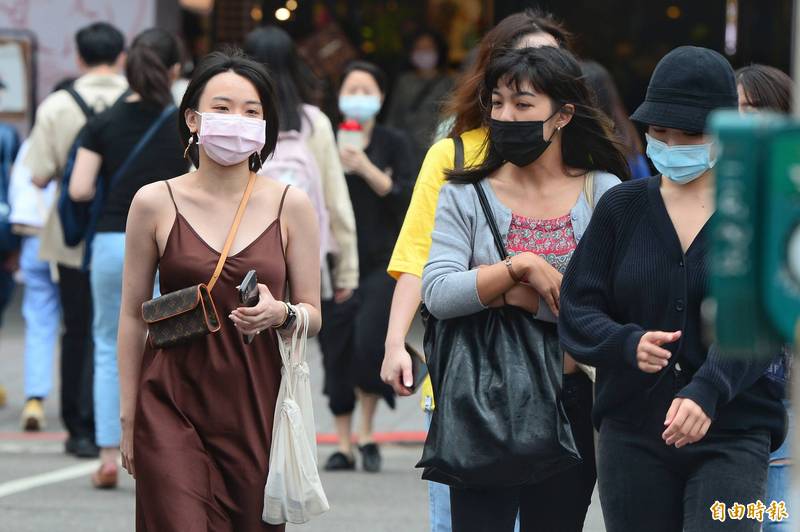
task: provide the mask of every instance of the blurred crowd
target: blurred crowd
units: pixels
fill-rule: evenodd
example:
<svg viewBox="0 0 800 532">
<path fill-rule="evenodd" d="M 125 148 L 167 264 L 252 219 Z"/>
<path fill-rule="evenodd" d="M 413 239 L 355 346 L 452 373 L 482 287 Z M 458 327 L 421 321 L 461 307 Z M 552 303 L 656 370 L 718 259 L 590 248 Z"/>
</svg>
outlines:
<svg viewBox="0 0 800 532">
<path fill-rule="evenodd" d="M 243 398 L 271 432 L 280 362 L 271 329 L 292 325 L 293 304 L 320 318 L 325 390 L 339 445 L 320 465 L 329 471 L 381 471 L 381 452 L 372 432 L 376 411 L 421 388 L 421 406 L 431 432 L 423 461 L 429 480 L 431 530 L 581 530 L 597 482 L 608 530 L 709 530 L 709 508 L 714 502 L 788 501 L 787 386 L 791 357 L 781 352 L 769 364 L 726 365 L 700 335 L 699 305 L 707 289 L 708 221 L 713 215 L 713 170 L 719 148 L 704 131 L 707 114 L 717 108 L 789 113 L 792 81 L 784 72 L 767 65 L 746 65 L 736 72 L 723 56 L 705 48 L 680 47 L 661 59 L 641 105 L 631 117 L 607 68 L 571 53 L 572 34 L 546 12 L 522 11 L 501 21 L 485 35 L 457 74 L 447 68 L 447 46 L 439 33 L 425 28 L 411 37 L 406 71 L 392 81 L 377 64 L 357 59 L 343 69 L 337 89 L 338 112 L 329 116 L 318 107 L 319 83 L 287 33 L 275 25 L 248 33 L 240 48 L 220 51 L 199 63 L 191 80 L 182 78 L 181 45 L 174 35 L 154 27 L 139 34 L 129 44 L 118 29 L 101 21 L 74 35 L 80 76 L 59 82 L 37 108 L 34 126 L 25 140 L 10 125 L 0 124 L 0 313 L 21 289 L 24 330 L 24 406 L 20 413 L 20 430 L 45 431 L 45 401 L 58 401 L 67 452 L 80 458 L 101 458 L 91 481 L 98 489 L 116 488 L 120 461 L 140 482 L 163 492 L 137 496 L 138 529 L 177 530 L 205 511 L 225 524 L 216 529 L 257 530 L 233 480 L 255 440 L 270 446 L 266 434 L 225 441 L 212 384 L 198 392 L 185 382 L 201 382 L 217 371 L 232 389 L 251 390 Z M 220 256 L 229 272 L 252 263 L 263 285 L 258 311 L 241 312 L 217 293 L 239 284 L 223 275 L 215 296 L 223 320 L 230 315 L 240 333 L 264 333 L 263 356 L 274 358 L 269 369 L 231 360 L 248 357 L 239 336 L 219 344 L 203 339 L 205 365 L 166 366 L 144 347 L 145 324 L 133 325 L 142 302 L 183 287 L 180 273 Z M 545 371 L 540 405 L 514 403 L 521 399 L 511 381 L 485 381 L 468 367 L 433 365 L 424 379 L 422 357 L 405 344 L 407 333 L 422 303 L 429 318 L 425 348 L 484 354 L 485 345 L 453 342 L 444 346 L 438 324 L 476 315 L 503 325 L 487 326 L 484 341 L 506 340 L 525 360 L 500 359 L 519 376 L 529 368 Z M 457 446 L 464 476 L 480 468 L 481 457 L 470 443 L 469 416 L 486 415 L 487 400 L 509 415 L 473 422 L 513 458 L 537 430 L 526 431 L 527 415 L 556 424 L 539 430 L 563 430 L 564 447 L 578 465 L 554 467 L 535 484 L 504 477 L 486 485 L 449 481 L 447 448 Z M 157 485 L 160 421 L 165 432 L 198 453 L 183 459 L 189 467 L 206 452 L 219 466 L 227 487 L 211 479 L 211 507 L 160 521 L 158 497 L 189 497 L 182 489 L 199 479 Z M 259 176 L 230 254 L 219 250 L 249 175 Z M 764 530 L 787 530 L 782 519 L 764 521 Z M 732 530 L 755 530 L 754 520 L 737 521 Z M 315 214 L 312 228 L 303 225 L 303 208 Z M 279 229 L 274 243 L 266 236 L 276 219 Z M 202 444 L 174 428 L 182 422 Z M 54 367 L 60 367 L 60 389 L 54 392 Z M 242 432 L 263 430 L 240 420 Z M 0 376 L 0 407 L 7 401 Z"/>
</svg>

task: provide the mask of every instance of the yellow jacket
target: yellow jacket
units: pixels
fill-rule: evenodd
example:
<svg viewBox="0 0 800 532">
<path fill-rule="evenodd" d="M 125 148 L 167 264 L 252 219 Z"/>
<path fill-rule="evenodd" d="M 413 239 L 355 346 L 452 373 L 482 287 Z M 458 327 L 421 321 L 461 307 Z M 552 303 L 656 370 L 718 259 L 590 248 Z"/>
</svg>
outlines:
<svg viewBox="0 0 800 532">
<path fill-rule="evenodd" d="M 454 144 L 452 139 L 446 138 L 437 142 L 428 150 L 416 182 L 410 204 L 408 209 L 388 267 L 388 273 L 396 280 L 403 272 L 420 277 L 427 261 L 431 245 L 431 236 L 434 226 L 436 209 L 440 190 L 445 181 L 445 172 L 454 167 Z M 468 131 L 461 135 L 464 144 L 465 166 L 472 166 L 482 163 L 487 131 L 484 127 Z M 430 378 L 426 378 L 421 390 L 422 397 L 421 404 L 423 409 L 432 409 L 434 404 Z"/>
</svg>

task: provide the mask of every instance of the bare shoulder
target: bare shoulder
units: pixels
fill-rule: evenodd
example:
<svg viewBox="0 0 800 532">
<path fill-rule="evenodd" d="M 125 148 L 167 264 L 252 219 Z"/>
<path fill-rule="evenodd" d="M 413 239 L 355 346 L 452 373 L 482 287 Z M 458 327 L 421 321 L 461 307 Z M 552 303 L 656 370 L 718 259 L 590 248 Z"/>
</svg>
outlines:
<svg viewBox="0 0 800 532">
<path fill-rule="evenodd" d="M 268 177 L 264 179 L 267 192 L 272 198 L 283 198 L 283 215 L 302 212 L 306 209 L 311 209 L 313 212 L 313 205 L 305 192 L 300 188 L 296 186 L 288 186 L 284 183 L 272 178 Z"/>
<path fill-rule="evenodd" d="M 301 189 L 297 187 L 289 187 L 286 193 L 284 209 L 290 212 L 294 212 L 303 211 L 309 209 L 313 210 L 314 208 L 307 194 Z"/>
<path fill-rule="evenodd" d="M 164 181 L 157 181 L 146 185 L 138 190 L 133 199 L 131 206 L 131 213 L 135 213 L 148 216 L 157 216 L 168 210 L 172 210 L 173 206 L 167 186 Z M 179 180 L 184 176 L 181 176 L 169 181 Z"/>
</svg>

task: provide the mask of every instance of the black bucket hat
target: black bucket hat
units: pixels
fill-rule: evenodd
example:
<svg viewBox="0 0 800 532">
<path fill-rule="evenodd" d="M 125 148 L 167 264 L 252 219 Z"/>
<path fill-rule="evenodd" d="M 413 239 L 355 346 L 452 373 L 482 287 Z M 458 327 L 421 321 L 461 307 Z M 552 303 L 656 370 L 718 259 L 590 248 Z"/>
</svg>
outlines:
<svg viewBox="0 0 800 532">
<path fill-rule="evenodd" d="M 658 62 L 649 83 L 645 100 L 631 116 L 632 120 L 645 124 L 678 129 L 694 132 L 704 131 L 708 114 L 715 109 L 737 107 L 738 99 L 734 72 L 730 64 L 721 54 L 706 48 L 691 46 L 681 46 L 671 51 Z"/>
</svg>

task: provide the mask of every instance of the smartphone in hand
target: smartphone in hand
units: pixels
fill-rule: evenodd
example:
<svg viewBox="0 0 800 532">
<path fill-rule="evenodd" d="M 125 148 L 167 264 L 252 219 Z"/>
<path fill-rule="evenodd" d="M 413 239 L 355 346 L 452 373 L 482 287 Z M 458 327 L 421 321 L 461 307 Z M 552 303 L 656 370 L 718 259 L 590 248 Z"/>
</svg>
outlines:
<svg viewBox="0 0 800 532">
<path fill-rule="evenodd" d="M 405 347 L 408 353 L 410 354 L 412 362 L 412 377 L 413 383 L 411 387 L 406 387 L 411 393 L 415 393 L 419 388 L 427 376 L 428 372 L 424 356 L 410 345 L 406 342 Z"/>
<path fill-rule="evenodd" d="M 239 287 L 239 301 L 242 307 L 252 307 L 257 305 L 259 301 L 258 282 L 256 272 L 255 270 L 250 270 L 245 276 Z M 250 344 L 256 335 L 243 335 L 245 344 Z"/>
</svg>

